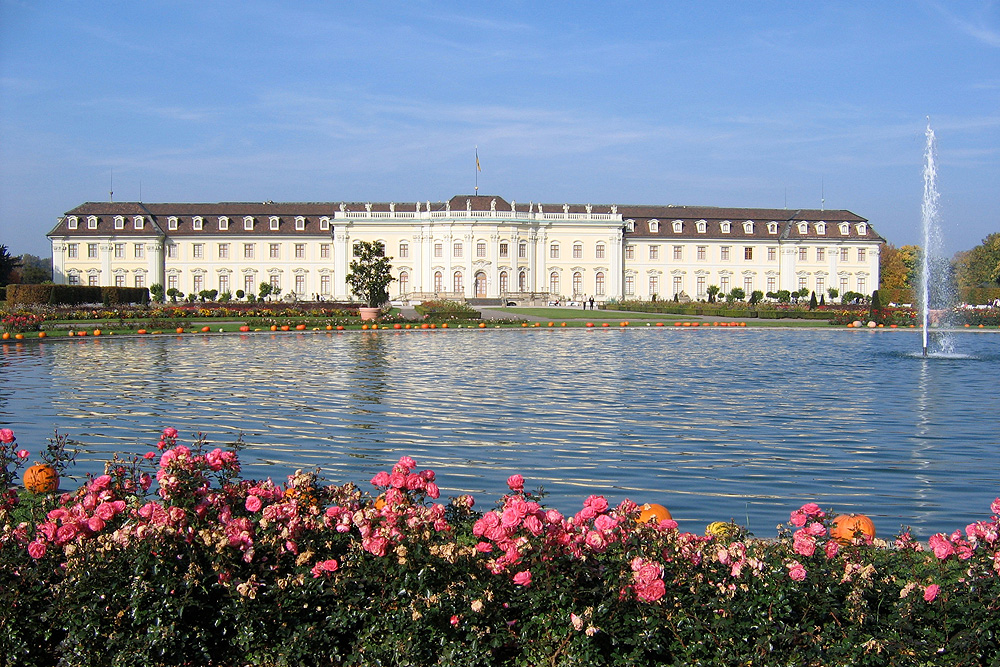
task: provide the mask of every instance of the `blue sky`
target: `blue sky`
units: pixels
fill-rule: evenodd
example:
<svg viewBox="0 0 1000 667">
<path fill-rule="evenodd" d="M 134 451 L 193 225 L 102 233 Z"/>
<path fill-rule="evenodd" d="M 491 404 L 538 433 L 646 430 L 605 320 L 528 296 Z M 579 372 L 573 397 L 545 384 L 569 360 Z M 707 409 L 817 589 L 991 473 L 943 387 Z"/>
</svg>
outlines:
<svg viewBox="0 0 1000 667">
<path fill-rule="evenodd" d="M 938 139 L 939 183 L 946 252 L 971 248 L 1000 227 L 1000 6 L 994 2 L 492 2 L 174 1 L 111 2 L 0 0 L 0 241 L 15 253 L 50 254 L 45 234 L 63 212 L 85 201 L 107 200 L 113 177 L 114 200 L 173 201 L 438 201 L 474 190 L 476 145 L 481 159 L 480 192 L 523 201 L 809 208 L 844 208 L 864 216 L 894 245 L 919 242 L 925 125 L 928 115 Z"/>
</svg>

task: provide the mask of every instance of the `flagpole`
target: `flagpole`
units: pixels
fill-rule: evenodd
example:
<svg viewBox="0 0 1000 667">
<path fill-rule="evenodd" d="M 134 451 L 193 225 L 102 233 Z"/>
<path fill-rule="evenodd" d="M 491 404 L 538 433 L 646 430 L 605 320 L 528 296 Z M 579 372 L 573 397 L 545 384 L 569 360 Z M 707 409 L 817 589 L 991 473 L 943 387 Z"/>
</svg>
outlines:
<svg viewBox="0 0 1000 667">
<path fill-rule="evenodd" d="M 475 194 L 478 195 L 478 174 L 481 169 L 478 156 L 478 146 L 476 146 L 475 149 L 476 166 L 475 181 Z"/>
</svg>

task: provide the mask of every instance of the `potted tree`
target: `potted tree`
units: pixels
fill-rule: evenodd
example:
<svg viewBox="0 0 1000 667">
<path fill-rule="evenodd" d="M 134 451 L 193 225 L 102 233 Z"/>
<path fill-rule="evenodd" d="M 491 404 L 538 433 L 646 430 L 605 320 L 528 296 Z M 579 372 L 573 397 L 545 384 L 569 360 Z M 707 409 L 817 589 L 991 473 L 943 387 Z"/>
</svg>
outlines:
<svg viewBox="0 0 1000 667">
<path fill-rule="evenodd" d="M 383 244 L 379 241 L 368 242 L 362 241 L 355 244 L 353 249 L 354 259 L 349 263 L 350 273 L 345 277 L 353 293 L 367 305 L 359 309 L 362 321 L 376 318 L 381 308 L 388 300 L 388 286 L 394 279 L 391 275 L 391 257 L 386 257 Z"/>
</svg>

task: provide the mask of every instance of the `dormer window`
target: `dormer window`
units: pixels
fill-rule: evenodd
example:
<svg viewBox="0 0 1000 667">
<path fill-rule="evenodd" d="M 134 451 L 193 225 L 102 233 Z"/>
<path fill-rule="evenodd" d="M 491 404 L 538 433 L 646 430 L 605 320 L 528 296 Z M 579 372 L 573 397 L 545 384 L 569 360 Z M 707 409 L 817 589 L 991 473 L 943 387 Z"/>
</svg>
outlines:
<svg viewBox="0 0 1000 667">
<path fill-rule="evenodd" d="M 815 230 L 817 235 L 825 235 L 826 229 L 826 223 L 821 221 L 815 224 Z"/>
<path fill-rule="evenodd" d="M 226 216 L 220 216 L 218 219 L 219 230 L 224 231 L 228 230 L 229 226 L 229 218 Z"/>
<path fill-rule="evenodd" d="M 808 222 L 799 222 L 797 226 L 799 234 L 804 235 L 808 233 Z"/>
<path fill-rule="evenodd" d="M 192 226 L 194 230 L 203 230 L 203 218 L 200 216 L 195 216 L 192 220 Z"/>
<path fill-rule="evenodd" d="M 142 230 L 144 227 L 144 218 L 139 215 L 133 217 L 134 228 L 137 230 Z"/>
<path fill-rule="evenodd" d="M 90 217 L 89 215 L 87 221 L 88 225 L 88 229 L 97 230 L 98 220 L 96 216 L 91 215 Z"/>
<path fill-rule="evenodd" d="M 78 216 L 68 216 L 67 221 L 67 228 L 72 230 L 78 229 Z"/>
<path fill-rule="evenodd" d="M 779 226 L 776 221 L 772 221 L 767 224 L 768 234 L 777 234 Z"/>
<path fill-rule="evenodd" d="M 847 236 L 850 232 L 849 224 L 845 222 L 839 225 L 840 232 L 842 236 Z"/>
<path fill-rule="evenodd" d="M 295 221 L 295 229 L 298 231 L 305 231 L 305 218 L 302 216 L 296 216 Z"/>
<path fill-rule="evenodd" d="M 270 230 L 275 231 L 279 230 L 280 219 L 276 216 L 270 216 L 269 220 L 269 224 Z"/>
<path fill-rule="evenodd" d="M 320 219 L 320 231 L 328 231 L 330 228 L 330 218 L 327 216 L 322 216 Z"/>
<path fill-rule="evenodd" d="M 626 231 L 629 232 L 634 232 L 634 220 L 631 220 L 631 219 L 626 221 Z"/>
<path fill-rule="evenodd" d="M 253 229 L 254 220 L 252 216 L 245 216 L 243 219 L 244 226 L 244 230 L 249 231 Z"/>
<path fill-rule="evenodd" d="M 114 217 L 114 228 L 117 230 L 123 230 L 125 226 L 124 216 L 119 215 Z"/>
<path fill-rule="evenodd" d="M 754 231 L 754 225 L 753 221 L 748 221 L 743 222 L 743 230 L 745 234 L 752 235 Z"/>
<path fill-rule="evenodd" d="M 858 235 L 863 236 L 867 235 L 867 223 L 859 223 L 856 227 Z"/>
<path fill-rule="evenodd" d="M 178 230 L 178 220 L 177 216 L 170 216 L 168 219 L 168 230 L 173 231 Z"/>
<path fill-rule="evenodd" d="M 659 225 L 658 220 L 650 220 L 649 223 L 649 229 L 650 233 L 658 233 Z"/>
<path fill-rule="evenodd" d="M 731 233 L 731 221 L 722 221 L 720 224 L 720 233 L 727 234 Z"/>
<path fill-rule="evenodd" d="M 672 224 L 673 233 L 682 233 L 683 229 L 683 222 L 680 220 L 675 220 Z"/>
<path fill-rule="evenodd" d="M 704 220 L 699 220 L 696 224 L 696 229 L 698 234 L 703 234 L 707 232 L 707 222 Z"/>
</svg>

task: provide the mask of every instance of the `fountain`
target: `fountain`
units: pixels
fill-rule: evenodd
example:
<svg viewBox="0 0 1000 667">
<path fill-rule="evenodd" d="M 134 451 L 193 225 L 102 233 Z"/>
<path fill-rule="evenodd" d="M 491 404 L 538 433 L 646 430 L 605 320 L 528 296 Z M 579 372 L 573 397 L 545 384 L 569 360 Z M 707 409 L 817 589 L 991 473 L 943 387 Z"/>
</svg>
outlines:
<svg viewBox="0 0 1000 667">
<path fill-rule="evenodd" d="M 935 338 L 940 352 L 950 352 L 951 344 L 950 337 L 942 331 L 946 327 L 952 299 L 948 273 L 949 263 L 943 255 L 938 207 L 939 194 L 937 188 L 936 146 L 935 135 L 928 118 L 926 137 L 922 215 L 923 247 L 921 266 L 920 293 L 922 352 L 924 358 L 928 356 L 930 329 L 932 325 L 942 330 Z"/>
</svg>

